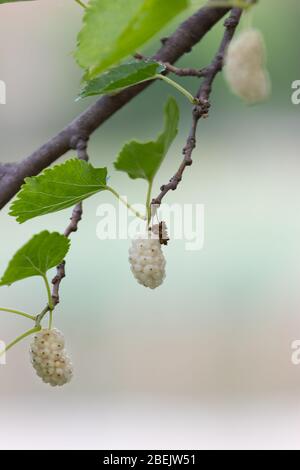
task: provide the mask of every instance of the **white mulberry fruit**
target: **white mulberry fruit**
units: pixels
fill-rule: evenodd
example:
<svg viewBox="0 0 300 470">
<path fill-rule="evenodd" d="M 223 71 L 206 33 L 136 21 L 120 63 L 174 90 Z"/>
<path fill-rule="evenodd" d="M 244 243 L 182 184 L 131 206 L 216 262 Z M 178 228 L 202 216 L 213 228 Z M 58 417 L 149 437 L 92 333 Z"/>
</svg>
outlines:
<svg viewBox="0 0 300 470">
<path fill-rule="evenodd" d="M 265 65 L 266 61 L 266 56 L 264 40 L 262 34 L 258 31 L 254 29 L 248 29 L 231 42 L 226 53 L 224 68 L 225 77 L 232 91 L 249 104 L 253 104 L 264 100 L 269 96 L 271 87 L 269 76 Z"/>
<path fill-rule="evenodd" d="M 31 361 L 37 374 L 44 382 L 49 384 L 52 386 L 61 386 L 71 381 L 73 374 L 73 367 L 70 359 L 65 349 L 65 344 L 64 335 L 57 329 L 43 329 L 36 334 L 30 348 Z"/>
<path fill-rule="evenodd" d="M 151 289 L 154 289 L 160 286 L 163 282 L 165 278 L 165 267 L 166 263 L 158 237 L 149 233 L 149 234 L 138 235 L 136 239 L 132 241 L 132 245 L 129 251 L 129 259 L 133 275 L 140 284 Z"/>
</svg>

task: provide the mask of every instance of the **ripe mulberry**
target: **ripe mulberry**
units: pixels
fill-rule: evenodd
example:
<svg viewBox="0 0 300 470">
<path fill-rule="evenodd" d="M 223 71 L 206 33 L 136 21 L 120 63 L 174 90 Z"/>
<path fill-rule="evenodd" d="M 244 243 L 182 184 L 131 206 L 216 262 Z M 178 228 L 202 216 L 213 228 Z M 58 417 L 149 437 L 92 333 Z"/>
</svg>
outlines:
<svg viewBox="0 0 300 470">
<path fill-rule="evenodd" d="M 231 42 L 228 48 L 225 60 L 225 68 L 224 66 L 225 77 L 232 91 L 249 104 L 253 104 L 264 100 L 270 95 L 270 79 L 265 65 L 266 61 L 266 57 L 264 41 L 262 34 L 258 31 L 254 29 L 248 29 Z"/>
<path fill-rule="evenodd" d="M 166 263 L 158 236 L 149 234 L 139 235 L 136 239 L 132 241 L 132 245 L 129 251 L 129 259 L 131 266 L 132 273 L 139 283 L 151 289 L 154 289 L 160 286 L 163 282 L 165 278 L 165 267 Z"/>
<path fill-rule="evenodd" d="M 65 349 L 64 335 L 57 329 L 43 329 L 36 334 L 30 348 L 31 361 L 37 374 L 44 382 L 49 384 L 52 386 L 61 386 L 67 383 L 72 379 L 73 371 L 73 367 L 70 359 Z"/>
</svg>

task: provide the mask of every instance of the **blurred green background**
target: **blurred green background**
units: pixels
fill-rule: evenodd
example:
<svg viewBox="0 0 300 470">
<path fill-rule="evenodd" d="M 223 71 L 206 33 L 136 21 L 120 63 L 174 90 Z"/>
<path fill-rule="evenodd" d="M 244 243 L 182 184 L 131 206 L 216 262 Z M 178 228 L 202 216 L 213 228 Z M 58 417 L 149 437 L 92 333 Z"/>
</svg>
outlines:
<svg viewBox="0 0 300 470">
<path fill-rule="evenodd" d="M 291 83 L 300 78 L 299 53 L 299 1 L 261 0 L 255 10 L 253 24 L 263 31 L 268 49 L 268 64 L 273 84 L 272 98 L 263 105 L 247 107 L 231 94 L 221 75 L 215 83 L 210 118 L 200 123 L 193 167 L 187 171 L 180 189 L 168 196 L 168 202 L 205 204 L 205 245 L 202 251 L 186 252 L 183 241 L 173 241 L 165 251 L 167 259 L 167 279 L 162 287 L 152 292 L 140 287 L 131 276 L 127 259 L 128 241 L 99 241 L 96 236 L 97 208 L 101 202 L 115 202 L 109 194 L 101 194 L 85 203 L 84 219 L 77 234 L 72 238 L 72 249 L 67 261 L 67 276 L 61 288 L 62 301 L 55 315 L 55 325 L 64 331 L 75 366 L 75 379 L 63 389 L 50 389 L 38 380 L 29 362 L 27 340 L 9 352 L 6 366 L 0 366 L 1 425 L 0 447 L 5 448 L 284 448 L 299 448 L 300 388 L 300 367 L 291 365 L 291 342 L 300 338 L 300 249 L 299 245 L 300 217 L 299 107 L 291 104 Z M 0 79 L 7 83 L 7 106 L 0 105 L 1 162 L 11 162 L 22 159 L 63 127 L 94 99 L 75 103 L 81 76 L 72 56 L 81 22 L 82 10 L 72 0 L 43 0 L 1 6 L 0 27 Z M 144 202 L 145 183 L 131 181 L 113 170 L 112 163 L 123 144 L 132 138 L 151 139 L 161 128 L 163 104 L 169 94 L 174 94 L 181 107 L 180 133 L 158 175 L 155 190 L 173 174 L 181 159 L 181 152 L 191 121 L 189 104 L 163 83 L 156 83 L 95 132 L 88 151 L 93 165 L 109 167 L 112 185 L 134 202 Z M 70 211 L 43 217 L 20 226 L 7 214 L 7 209 L 0 213 L 1 240 L 0 265 L 3 272 L 12 254 L 35 233 L 45 229 L 63 231 Z M 46 303 L 40 279 L 31 279 L 0 290 L 1 306 L 20 308 L 36 314 Z M 191 54 L 180 61 L 181 66 L 202 67 L 209 63 L 217 48 L 222 32 L 221 22 Z M 27 321 L 1 313 L 0 338 L 8 342 L 29 327 Z M 197 79 L 184 79 L 183 83 L 193 92 L 198 88 Z M 158 48 L 158 39 L 144 50 L 148 53 Z M 169 26 L 172 32 L 179 19 Z"/>
</svg>

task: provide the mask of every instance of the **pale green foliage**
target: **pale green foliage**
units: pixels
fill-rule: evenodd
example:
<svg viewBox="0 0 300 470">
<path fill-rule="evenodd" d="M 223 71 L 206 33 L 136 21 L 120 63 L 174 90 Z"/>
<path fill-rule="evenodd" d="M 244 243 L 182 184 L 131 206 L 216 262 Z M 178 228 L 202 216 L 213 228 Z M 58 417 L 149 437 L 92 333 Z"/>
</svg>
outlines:
<svg viewBox="0 0 300 470">
<path fill-rule="evenodd" d="M 89 5 L 84 14 L 84 25 L 78 37 L 78 45 L 75 56 L 80 66 L 87 70 L 85 78 L 89 79 L 93 78 L 110 67 L 132 54 L 165 26 L 172 19 L 189 6 L 190 0 L 95 0 L 90 0 Z"/>
<path fill-rule="evenodd" d="M 158 137 L 156 141 L 152 141 L 144 143 L 133 141 L 127 143 L 121 151 L 116 162 L 114 163 L 116 169 L 127 173 L 133 179 L 141 178 L 146 180 L 150 183 L 152 182 L 166 155 L 170 147 L 178 132 L 179 112 L 178 106 L 174 98 L 169 98 L 169 99 L 165 107 L 165 127 L 163 133 Z"/>
<path fill-rule="evenodd" d="M 13 3 L 23 1 L 33 1 L 31 0 L 0 0 L 0 4 L 9 3 Z"/>
<path fill-rule="evenodd" d="M 94 95 L 99 95 L 115 93 L 127 87 L 135 85 L 139 83 L 153 79 L 159 74 L 165 70 L 165 66 L 155 61 L 133 61 L 133 62 L 122 64 L 106 72 L 99 77 L 89 81 L 85 84 L 80 94 L 81 98 Z"/>
<path fill-rule="evenodd" d="M 69 250 L 70 242 L 66 237 L 55 232 L 51 233 L 44 231 L 34 237 L 15 254 L 10 263 L 1 280 L 0 285 L 10 285 L 15 282 L 23 279 L 35 276 L 45 276 L 48 270 L 61 263 Z"/>
<path fill-rule="evenodd" d="M 84 161 L 71 159 L 64 163 L 45 170 L 42 174 L 36 177 L 25 178 L 25 182 L 17 196 L 17 198 L 11 205 L 10 215 L 15 216 L 20 223 L 24 222 L 32 218 L 46 214 L 59 211 L 72 206 L 81 201 L 97 193 L 106 189 L 107 168 L 96 168 Z"/>
</svg>

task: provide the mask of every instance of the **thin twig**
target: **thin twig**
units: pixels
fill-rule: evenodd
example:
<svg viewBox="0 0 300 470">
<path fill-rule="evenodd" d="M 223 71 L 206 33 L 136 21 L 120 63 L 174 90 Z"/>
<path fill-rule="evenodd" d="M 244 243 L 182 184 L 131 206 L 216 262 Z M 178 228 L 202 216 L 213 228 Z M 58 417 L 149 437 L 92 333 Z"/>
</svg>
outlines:
<svg viewBox="0 0 300 470">
<path fill-rule="evenodd" d="M 90 135 L 110 117 L 151 84 L 150 81 L 126 90 L 113 96 L 106 96 L 100 99 L 79 116 L 57 135 L 18 164 L 0 164 L 0 210 L 17 193 L 25 177 L 39 174 L 42 170 L 50 165 L 72 148 L 77 150 L 78 158 L 88 160 L 87 149 L 87 143 Z M 163 39 L 161 48 L 152 58 L 167 64 L 168 72 L 174 63 L 184 54 L 191 51 L 192 47 L 199 42 L 207 33 L 230 9 L 226 6 L 213 8 L 210 2 L 178 27 L 175 33 L 168 38 Z M 59 290 L 62 280 L 65 276 L 65 261 L 58 266 L 56 275 L 52 281 L 53 288 L 51 294 L 52 301 L 54 308 L 59 302 Z M 77 231 L 79 223 L 82 217 L 82 204 L 80 203 L 74 208 L 70 222 L 64 233 L 66 237 Z M 48 312 L 49 304 L 37 318 L 39 322 Z M 187 164 L 189 159 L 186 157 Z M 196 124 L 194 131 L 196 133 Z"/>
<path fill-rule="evenodd" d="M 49 309 L 49 305 L 47 305 L 40 314 L 36 316 L 35 321 L 36 321 L 35 325 L 38 326 L 40 326 L 41 322 L 47 313 L 48 313 Z"/>
<path fill-rule="evenodd" d="M 196 134 L 198 125 L 200 118 L 207 118 L 210 107 L 210 103 L 209 100 L 214 80 L 223 67 L 224 59 L 227 48 L 232 39 L 241 17 L 242 13 L 242 9 L 237 8 L 233 8 L 229 17 L 225 22 L 225 32 L 221 44 L 217 53 L 210 65 L 204 69 L 202 71 L 204 78 L 196 96 L 199 100 L 199 104 L 193 108 L 192 124 L 186 144 L 183 150 L 184 158 L 179 168 L 175 174 L 170 180 L 168 184 L 162 186 L 160 194 L 156 198 L 152 200 L 153 209 L 159 207 L 163 199 L 168 192 L 176 190 L 182 179 L 185 169 L 193 164 L 192 153 L 196 146 Z"/>
<path fill-rule="evenodd" d="M 54 306 L 55 306 L 60 302 L 59 291 L 60 285 L 62 281 L 65 277 L 66 276 L 65 267 L 66 262 L 64 261 L 59 265 L 57 267 L 57 271 L 56 275 L 52 280 L 53 289 L 52 290 L 52 301 Z"/>
<path fill-rule="evenodd" d="M 164 64 L 168 72 L 174 73 L 175 74 L 181 77 L 196 77 L 200 78 L 203 77 L 203 72 L 200 68 L 200 70 L 198 70 L 194 68 L 179 68 L 174 66 L 169 63 L 165 62 Z"/>
<path fill-rule="evenodd" d="M 184 77 L 203 77 L 203 73 L 202 70 L 198 70 L 193 68 L 179 68 L 174 66 L 168 62 L 161 62 L 161 64 L 165 67 L 167 72 L 173 73 L 179 76 Z M 136 53 L 135 55 L 134 53 L 134 58 L 138 60 L 147 60 L 148 58 L 140 53 Z"/>
<path fill-rule="evenodd" d="M 52 280 L 52 286 L 53 284 L 52 293 L 52 302 L 54 307 L 57 306 L 60 301 L 59 291 L 61 282 L 66 276 L 66 272 L 65 268 L 66 264 L 65 259 L 61 264 L 57 266 L 57 271 L 55 276 Z M 68 238 L 71 234 L 77 232 L 79 223 L 82 219 L 83 211 L 83 206 L 82 201 L 74 207 L 70 221 L 64 232 L 64 236 Z M 88 154 L 87 152 L 88 140 L 80 139 L 75 143 L 72 144 L 76 146 L 77 154 L 78 158 L 85 161 L 89 160 Z"/>
<path fill-rule="evenodd" d="M 106 96 L 99 99 L 60 132 L 29 156 L 19 163 L 11 165 L 0 165 L 0 209 L 4 207 L 14 195 L 18 192 L 26 177 L 36 175 L 53 163 L 71 149 L 76 148 L 75 142 L 81 139 L 85 140 L 108 119 L 141 92 L 151 85 L 150 81 L 127 89 L 113 96 Z M 229 7 L 213 7 L 210 1 L 203 7 L 179 26 L 177 30 L 169 37 L 164 39 L 162 47 L 153 57 L 155 60 L 173 64 L 186 53 L 190 52 L 193 46 L 198 43 L 208 32 L 230 9 Z"/>
</svg>

